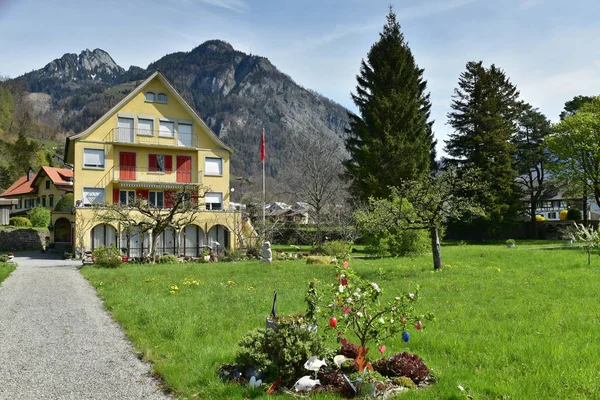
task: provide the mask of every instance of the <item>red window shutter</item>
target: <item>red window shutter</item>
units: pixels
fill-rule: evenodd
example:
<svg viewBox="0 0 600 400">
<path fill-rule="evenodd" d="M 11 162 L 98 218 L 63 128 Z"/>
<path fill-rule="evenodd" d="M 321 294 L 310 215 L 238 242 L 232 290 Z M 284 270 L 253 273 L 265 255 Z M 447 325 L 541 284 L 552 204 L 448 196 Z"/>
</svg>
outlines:
<svg viewBox="0 0 600 400">
<path fill-rule="evenodd" d="M 164 192 L 164 207 L 167 208 L 172 208 L 174 204 L 174 200 L 175 192 L 176 191 L 168 190 Z"/>
<path fill-rule="evenodd" d="M 149 191 L 147 190 L 137 190 L 136 192 L 136 196 L 139 198 L 144 198 L 142 199 L 148 200 L 149 195 Z"/>
<path fill-rule="evenodd" d="M 149 154 L 149 159 L 148 163 L 149 171 L 152 172 L 156 172 L 157 170 L 157 155 L 155 154 Z"/>
<path fill-rule="evenodd" d="M 113 189 L 113 203 L 115 204 L 119 203 L 119 189 Z"/>
<path fill-rule="evenodd" d="M 166 173 L 170 173 L 172 171 L 173 159 L 171 155 L 165 155 L 164 157 L 165 171 Z"/>
</svg>

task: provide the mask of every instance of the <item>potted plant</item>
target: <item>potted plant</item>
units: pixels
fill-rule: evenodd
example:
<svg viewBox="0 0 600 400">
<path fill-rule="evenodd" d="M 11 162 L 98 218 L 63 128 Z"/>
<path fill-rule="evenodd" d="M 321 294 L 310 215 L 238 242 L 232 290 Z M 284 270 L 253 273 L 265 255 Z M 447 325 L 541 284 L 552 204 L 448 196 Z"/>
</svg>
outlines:
<svg viewBox="0 0 600 400">
<path fill-rule="evenodd" d="M 516 243 L 514 239 L 507 239 L 506 242 L 507 247 L 511 248 L 514 247 L 515 247 Z"/>
</svg>

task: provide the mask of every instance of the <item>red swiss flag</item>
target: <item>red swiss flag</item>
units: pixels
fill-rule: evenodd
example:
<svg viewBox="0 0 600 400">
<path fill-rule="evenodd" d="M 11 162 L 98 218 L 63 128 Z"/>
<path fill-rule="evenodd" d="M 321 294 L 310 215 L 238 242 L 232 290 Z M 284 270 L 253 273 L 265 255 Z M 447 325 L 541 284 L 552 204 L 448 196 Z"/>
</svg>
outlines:
<svg viewBox="0 0 600 400">
<path fill-rule="evenodd" d="M 266 157 L 265 140 L 265 135 L 264 130 L 263 128 L 262 135 L 261 143 L 260 158 L 261 162 L 265 162 L 264 161 Z"/>
</svg>

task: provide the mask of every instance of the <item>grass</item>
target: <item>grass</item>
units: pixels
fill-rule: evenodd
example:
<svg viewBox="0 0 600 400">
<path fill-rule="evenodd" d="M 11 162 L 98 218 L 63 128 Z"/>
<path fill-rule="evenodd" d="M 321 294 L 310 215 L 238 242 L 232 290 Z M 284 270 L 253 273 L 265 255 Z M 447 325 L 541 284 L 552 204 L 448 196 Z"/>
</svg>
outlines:
<svg viewBox="0 0 600 400">
<path fill-rule="evenodd" d="M 443 250 L 445 268 L 440 272 L 431 271 L 431 256 L 398 259 L 352 260 L 352 265 L 360 274 L 379 283 L 387 296 L 413 289 L 417 283 L 421 286 L 420 312 L 432 311 L 438 317 L 436 322 L 427 324 L 422 332 L 412 332 L 410 341 L 405 344 L 398 338 L 388 342 L 386 356 L 398 351 L 407 351 L 420 355 L 438 379 L 437 383 L 428 388 L 399 395 L 399 399 L 465 399 L 456 386 L 460 385 L 475 399 L 531 399 L 600 398 L 600 343 L 598 336 L 597 294 L 600 290 L 600 259 L 596 256 L 588 268 L 585 252 L 578 249 L 539 250 L 521 249 L 518 243 L 516 248 L 509 249 L 504 245 L 480 245 L 446 246 Z M 140 265 L 111 270 L 86 268 L 81 271 L 97 289 L 106 306 L 123 326 L 129 337 L 144 357 L 154 363 L 154 369 L 178 396 L 184 398 L 250 398 L 253 394 L 243 387 L 222 384 L 215 375 L 219 364 L 234 361 L 237 341 L 249 330 L 263 326 L 270 310 L 273 290 L 278 290 L 278 310 L 280 314 L 302 312 L 305 308 L 303 300 L 308 281 L 315 277 L 327 282 L 333 277 L 329 266 L 306 265 L 301 261 L 284 261 L 265 266 L 255 262 L 210 264 Z M 186 278 L 199 281 L 199 286 L 183 284 Z M 180 288 L 175 294 L 169 294 L 173 284 Z"/>
<path fill-rule="evenodd" d="M 0 262 L 0 285 L 10 274 L 15 270 L 15 266 L 14 264 L 4 263 Z"/>
</svg>

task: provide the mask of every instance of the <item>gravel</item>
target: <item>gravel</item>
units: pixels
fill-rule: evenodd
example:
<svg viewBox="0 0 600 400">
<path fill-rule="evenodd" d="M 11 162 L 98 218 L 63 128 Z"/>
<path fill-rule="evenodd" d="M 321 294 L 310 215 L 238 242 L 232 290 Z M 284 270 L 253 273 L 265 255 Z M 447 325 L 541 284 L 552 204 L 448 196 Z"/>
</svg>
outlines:
<svg viewBox="0 0 600 400">
<path fill-rule="evenodd" d="M 169 399 L 158 387 L 158 382 L 149 375 L 150 366 L 138 359 L 120 327 L 103 308 L 102 303 L 95 291 L 76 269 L 82 262 L 57 260 L 55 255 L 16 253 L 18 268 L 0 285 L 0 399 Z"/>
</svg>

